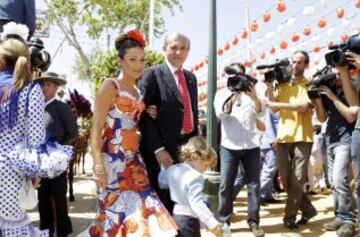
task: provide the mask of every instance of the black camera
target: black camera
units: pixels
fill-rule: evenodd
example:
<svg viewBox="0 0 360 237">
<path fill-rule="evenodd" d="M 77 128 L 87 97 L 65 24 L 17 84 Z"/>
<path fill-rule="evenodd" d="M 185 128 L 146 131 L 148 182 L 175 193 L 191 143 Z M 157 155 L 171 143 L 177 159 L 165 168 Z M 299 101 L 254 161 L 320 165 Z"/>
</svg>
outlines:
<svg viewBox="0 0 360 237">
<path fill-rule="evenodd" d="M 257 83 L 257 79 L 245 74 L 245 70 L 243 66 L 241 64 L 237 63 L 233 63 L 225 67 L 224 70 L 227 75 L 229 75 L 227 82 L 227 86 L 230 91 L 235 92 L 245 92 L 250 91 L 250 87 L 251 87 Z"/>
<path fill-rule="evenodd" d="M 43 72 L 47 70 L 51 63 L 51 58 L 49 53 L 44 49 L 44 45 L 42 40 L 38 38 L 35 38 L 28 42 L 29 50 L 31 58 L 31 64 L 32 68 L 38 69 L 42 71 Z"/>
<path fill-rule="evenodd" d="M 336 74 L 332 72 L 332 70 L 330 66 L 326 66 L 314 74 L 313 77 L 314 79 L 308 85 L 313 87 L 308 91 L 308 95 L 310 99 L 313 99 L 322 98 L 324 104 L 327 99 L 327 97 L 321 94 L 321 92 L 319 88 L 321 86 L 325 86 L 335 93 L 336 91 Z"/>
<path fill-rule="evenodd" d="M 274 64 L 264 65 L 259 65 L 255 68 L 258 70 L 265 69 L 273 69 L 264 73 L 264 77 L 265 77 L 264 81 L 267 82 L 272 82 L 275 80 L 280 83 L 282 83 L 290 81 L 292 74 L 292 67 L 288 59 L 284 59 L 280 60 L 276 60 L 278 61 Z"/>
<path fill-rule="evenodd" d="M 330 45 L 329 49 L 334 51 L 332 51 L 326 54 L 325 53 L 325 58 L 327 65 L 334 67 L 339 66 L 343 66 L 349 65 L 349 66 L 349 69 L 355 69 L 354 65 L 350 65 L 349 64 L 348 59 L 347 61 L 345 53 L 347 51 L 351 51 L 357 54 L 360 54 L 360 36 L 358 35 L 352 35 L 348 40 L 348 41 L 337 45 L 331 46 Z"/>
</svg>

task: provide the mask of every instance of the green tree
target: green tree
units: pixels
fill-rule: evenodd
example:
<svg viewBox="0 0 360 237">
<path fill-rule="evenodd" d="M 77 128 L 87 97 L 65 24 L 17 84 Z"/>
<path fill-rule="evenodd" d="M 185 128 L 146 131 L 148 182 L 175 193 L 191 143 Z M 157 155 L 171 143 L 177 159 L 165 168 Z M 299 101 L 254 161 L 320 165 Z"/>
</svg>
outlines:
<svg viewBox="0 0 360 237">
<path fill-rule="evenodd" d="M 82 46 L 79 42 L 76 28 L 80 26 L 86 26 L 88 36 L 93 39 L 98 39 L 103 32 L 115 31 L 121 33 L 125 27 L 133 26 L 141 31 L 146 36 L 149 29 L 148 21 L 149 17 L 150 0 L 44 0 L 47 5 L 51 22 L 59 26 L 65 35 L 66 39 L 71 46 L 75 48 L 78 54 L 79 58 L 83 65 L 83 71 L 84 79 L 90 80 L 93 76 L 93 63 L 85 53 Z M 173 14 L 176 7 L 181 8 L 179 0 L 155 0 L 154 20 L 155 38 L 164 33 L 164 20 L 161 15 L 162 9 L 169 9 Z"/>
<path fill-rule="evenodd" d="M 101 56 L 97 62 L 93 65 L 92 69 L 93 73 L 92 82 L 96 89 L 104 79 L 109 77 L 113 77 L 119 69 L 118 62 L 118 56 L 116 50 L 109 52 L 104 55 Z M 163 62 L 165 57 L 161 54 L 150 50 L 146 50 L 145 53 L 146 67 L 149 67 L 157 65 Z"/>
</svg>

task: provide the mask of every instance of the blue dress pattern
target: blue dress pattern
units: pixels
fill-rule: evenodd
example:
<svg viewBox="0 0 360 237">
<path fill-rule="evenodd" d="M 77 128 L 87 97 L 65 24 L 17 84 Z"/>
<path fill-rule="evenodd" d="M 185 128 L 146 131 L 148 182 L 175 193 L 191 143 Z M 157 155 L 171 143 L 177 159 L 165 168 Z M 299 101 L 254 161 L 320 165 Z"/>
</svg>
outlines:
<svg viewBox="0 0 360 237">
<path fill-rule="evenodd" d="M 49 235 L 47 231 L 41 231 L 31 225 L 31 221 L 25 210 L 21 209 L 18 203 L 19 190 L 25 178 L 38 176 L 45 177 L 55 177 L 66 169 L 67 163 L 70 159 L 72 151 L 69 146 L 61 146 L 57 144 L 50 144 L 51 149 L 58 150 L 53 153 L 51 159 L 45 156 L 44 162 L 38 162 L 45 154 L 38 153 L 36 159 L 32 159 L 36 156 L 23 156 L 19 155 L 21 147 L 19 144 L 24 144 L 24 139 L 26 136 L 26 147 L 30 147 L 37 151 L 43 147 L 49 146 L 45 142 L 45 129 L 44 116 L 45 106 L 44 97 L 40 85 L 31 83 L 22 89 L 19 96 L 18 103 L 18 112 L 17 121 L 13 128 L 4 127 L 0 134 L 0 232 L 0 237 L 45 237 Z M 9 114 L 9 102 L 1 104 L 1 115 L 3 119 Z M 62 167 L 55 167 L 57 165 Z"/>
</svg>

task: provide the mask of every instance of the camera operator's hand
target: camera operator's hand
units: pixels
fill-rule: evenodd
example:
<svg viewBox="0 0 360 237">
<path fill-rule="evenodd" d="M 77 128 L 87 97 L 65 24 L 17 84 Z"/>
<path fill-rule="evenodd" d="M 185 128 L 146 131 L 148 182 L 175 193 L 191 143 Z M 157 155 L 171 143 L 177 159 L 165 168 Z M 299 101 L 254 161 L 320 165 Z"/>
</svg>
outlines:
<svg viewBox="0 0 360 237">
<path fill-rule="evenodd" d="M 247 95 L 254 101 L 259 100 L 256 92 L 253 86 L 249 86 L 249 90 L 246 92 L 246 96 Z"/>
<path fill-rule="evenodd" d="M 320 86 L 321 94 L 326 95 L 332 102 L 335 98 L 336 100 L 336 97 L 334 93 L 326 86 Z"/>
<path fill-rule="evenodd" d="M 350 64 L 354 66 L 358 69 L 360 69 L 360 55 L 350 51 L 351 52 L 346 52 L 345 55 L 346 53 L 346 58 L 349 62 Z"/>
</svg>

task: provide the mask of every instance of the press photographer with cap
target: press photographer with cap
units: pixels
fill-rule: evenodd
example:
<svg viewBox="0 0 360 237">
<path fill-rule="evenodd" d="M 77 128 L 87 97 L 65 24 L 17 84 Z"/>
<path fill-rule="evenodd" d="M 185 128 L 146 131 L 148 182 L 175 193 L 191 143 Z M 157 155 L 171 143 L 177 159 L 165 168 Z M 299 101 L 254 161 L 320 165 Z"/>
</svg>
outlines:
<svg viewBox="0 0 360 237">
<path fill-rule="evenodd" d="M 257 80 L 246 75 L 244 66 L 240 63 L 233 63 L 224 69 L 228 77 L 228 87 L 216 93 L 214 103 L 215 112 L 218 118 L 221 122 L 220 175 L 219 203 L 218 210 L 218 219 L 223 222 L 229 222 L 233 211 L 233 202 L 234 182 L 237 175 L 239 164 L 243 167 L 243 174 L 248 190 L 248 216 L 247 221 L 251 231 L 256 236 L 264 236 L 264 231 L 259 226 L 260 192 L 260 151 L 259 138 L 256 129 L 256 119 L 263 110 L 262 105 L 254 87 Z"/>
<path fill-rule="evenodd" d="M 63 77 L 56 73 L 52 72 L 44 72 L 42 75 L 34 80 L 40 83 L 45 99 L 45 124 L 49 140 L 58 142 L 61 144 L 71 144 L 78 134 L 78 128 L 75 116 L 68 105 L 55 98 L 60 85 L 65 85 L 66 81 Z M 39 208 L 40 218 L 40 230 L 49 229 L 50 233 L 50 237 L 54 235 L 54 221 L 53 217 L 56 216 L 56 229 L 58 237 L 62 237 L 66 236 L 72 232 L 72 227 L 70 219 L 68 215 L 67 200 L 66 196 L 67 190 L 67 172 L 65 172 L 57 178 L 51 179 L 45 178 L 41 180 L 41 185 L 38 191 Z M 53 210 L 52 200 L 54 200 L 55 208 L 55 216 Z"/>
</svg>

